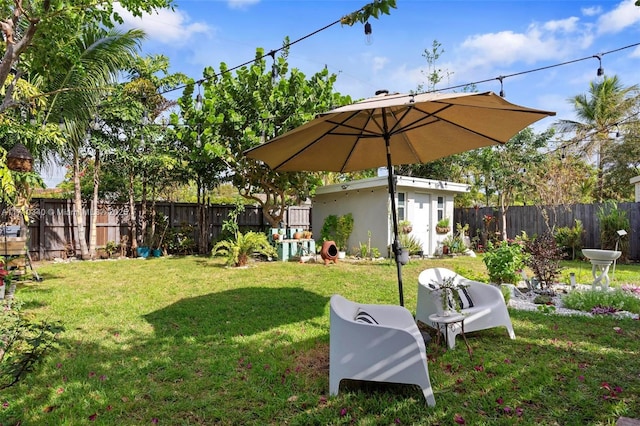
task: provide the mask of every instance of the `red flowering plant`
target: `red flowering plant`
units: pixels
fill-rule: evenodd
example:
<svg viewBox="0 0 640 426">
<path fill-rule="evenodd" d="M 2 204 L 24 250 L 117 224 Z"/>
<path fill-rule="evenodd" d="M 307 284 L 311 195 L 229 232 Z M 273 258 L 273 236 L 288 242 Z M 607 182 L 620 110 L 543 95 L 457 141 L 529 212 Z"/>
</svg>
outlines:
<svg viewBox="0 0 640 426">
<path fill-rule="evenodd" d="M 10 280 L 10 273 L 5 267 L 6 263 L 3 259 L 0 264 L 0 287 L 5 285 L 6 281 Z"/>
<path fill-rule="evenodd" d="M 495 221 L 495 217 L 491 215 L 487 215 L 485 214 L 482 219 L 483 223 L 484 223 L 484 227 L 486 231 L 489 231 L 489 226 Z"/>
</svg>

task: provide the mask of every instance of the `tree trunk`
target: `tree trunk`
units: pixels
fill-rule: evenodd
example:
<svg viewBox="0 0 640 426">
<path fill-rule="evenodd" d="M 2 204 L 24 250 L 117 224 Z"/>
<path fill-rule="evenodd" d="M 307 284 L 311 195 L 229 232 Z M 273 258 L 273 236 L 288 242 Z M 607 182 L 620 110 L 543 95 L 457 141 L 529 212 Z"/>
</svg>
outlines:
<svg viewBox="0 0 640 426">
<path fill-rule="evenodd" d="M 503 242 L 508 240 L 507 229 L 507 219 L 506 215 L 508 208 L 508 206 L 506 206 L 504 193 L 501 193 L 500 198 L 501 225 L 501 234 Z"/>
<path fill-rule="evenodd" d="M 141 225 L 141 229 L 140 236 L 142 239 L 142 246 L 150 246 L 149 236 L 147 230 L 147 197 L 148 185 L 147 179 L 146 172 L 144 172 L 142 178 L 142 185 L 141 206 L 140 219 Z"/>
<path fill-rule="evenodd" d="M 75 208 L 76 230 L 79 244 L 80 256 L 81 259 L 86 260 L 89 258 L 89 253 L 85 236 L 85 229 L 83 205 L 81 195 L 80 172 L 80 160 L 77 150 L 74 154 L 73 176 L 74 182 L 74 204 Z"/>
<path fill-rule="evenodd" d="M 207 254 L 209 245 L 208 236 L 208 223 L 206 215 L 205 197 L 204 192 L 202 181 L 201 179 L 197 179 L 197 200 L 199 231 L 198 246 L 198 250 L 199 254 Z"/>
<path fill-rule="evenodd" d="M 134 192 L 134 176 L 133 171 L 130 171 L 129 176 L 129 189 L 128 187 L 129 195 L 129 221 L 131 240 L 131 253 L 132 257 L 136 257 L 136 250 L 138 246 L 137 237 L 137 224 L 135 207 Z"/>
<path fill-rule="evenodd" d="M 90 259 L 96 259 L 97 239 L 97 226 L 96 221 L 98 206 L 98 196 L 100 180 L 100 152 L 96 148 L 94 167 L 93 184 L 94 182 L 90 213 L 91 220 L 90 224 L 89 251 Z"/>
</svg>

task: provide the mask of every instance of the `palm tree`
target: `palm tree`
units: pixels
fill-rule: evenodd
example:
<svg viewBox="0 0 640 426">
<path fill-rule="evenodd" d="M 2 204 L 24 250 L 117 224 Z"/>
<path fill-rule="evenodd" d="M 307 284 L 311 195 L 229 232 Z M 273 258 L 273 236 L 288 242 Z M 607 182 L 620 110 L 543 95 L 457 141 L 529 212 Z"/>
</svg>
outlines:
<svg viewBox="0 0 640 426">
<path fill-rule="evenodd" d="M 89 248 L 84 237 L 85 229 L 81 195 L 80 178 L 81 152 L 86 143 L 90 123 L 95 116 L 101 101 L 107 94 L 121 72 L 129 67 L 136 56 L 140 41 L 145 37 L 141 30 L 132 30 L 125 32 L 102 29 L 89 29 L 77 35 L 76 39 L 69 46 L 68 66 L 63 74 L 49 77 L 49 89 L 54 93 L 49 104 L 50 115 L 57 116 L 59 121 L 64 124 L 66 143 L 62 148 L 61 156 L 72 161 L 73 169 L 76 232 L 79 242 L 80 255 L 84 260 L 90 256 Z M 95 254 L 95 241 L 91 251 Z"/>
<path fill-rule="evenodd" d="M 602 202 L 603 190 L 603 176 L 602 157 L 611 133 L 618 130 L 622 124 L 627 122 L 633 114 L 634 107 L 638 102 L 638 95 L 639 87 L 636 85 L 624 87 L 617 76 L 609 77 L 605 76 L 601 82 L 591 82 L 588 93 L 574 96 L 568 100 L 574 107 L 578 120 L 558 120 L 558 127 L 561 132 L 573 134 L 573 142 L 578 151 L 588 157 L 595 155 L 596 167 L 598 172 L 597 183 L 597 199 Z"/>
</svg>

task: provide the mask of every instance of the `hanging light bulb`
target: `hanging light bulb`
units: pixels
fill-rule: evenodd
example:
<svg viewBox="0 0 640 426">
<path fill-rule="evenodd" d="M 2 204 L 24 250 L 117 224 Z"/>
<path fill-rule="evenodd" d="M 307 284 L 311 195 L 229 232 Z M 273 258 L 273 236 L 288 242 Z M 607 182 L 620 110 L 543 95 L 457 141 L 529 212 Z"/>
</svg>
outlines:
<svg viewBox="0 0 640 426">
<path fill-rule="evenodd" d="M 592 56 L 597 59 L 598 59 L 599 63 L 599 66 L 597 70 L 597 76 L 603 76 L 604 74 L 604 70 L 602 67 L 601 56 L 600 54 Z"/>
<path fill-rule="evenodd" d="M 65 127 L 65 123 L 63 115 L 63 108 L 61 108 L 60 113 L 59 122 L 58 120 L 59 129 L 62 131 L 64 131 L 66 126 Z"/>
<path fill-rule="evenodd" d="M 366 43 L 367 45 L 371 45 L 373 40 L 372 39 L 372 29 L 371 24 L 367 21 L 364 26 L 364 30 L 366 37 Z"/>
<path fill-rule="evenodd" d="M 276 82 L 275 81 L 277 76 L 277 68 L 276 64 L 275 51 L 271 50 L 268 55 L 272 57 L 272 81 Z"/>
</svg>

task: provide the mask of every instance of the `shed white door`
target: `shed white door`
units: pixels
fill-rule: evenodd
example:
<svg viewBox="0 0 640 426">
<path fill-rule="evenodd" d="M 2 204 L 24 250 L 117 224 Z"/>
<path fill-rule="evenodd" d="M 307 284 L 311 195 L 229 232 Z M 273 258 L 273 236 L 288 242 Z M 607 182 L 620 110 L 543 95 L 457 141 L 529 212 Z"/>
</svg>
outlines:
<svg viewBox="0 0 640 426">
<path fill-rule="evenodd" d="M 408 218 L 411 222 L 413 227 L 411 235 L 421 242 L 422 248 L 424 255 L 428 255 L 431 253 L 430 246 L 430 239 L 431 241 L 430 230 L 431 204 L 431 195 L 427 193 L 415 193 L 413 204 L 409 209 L 408 213 Z"/>
</svg>

